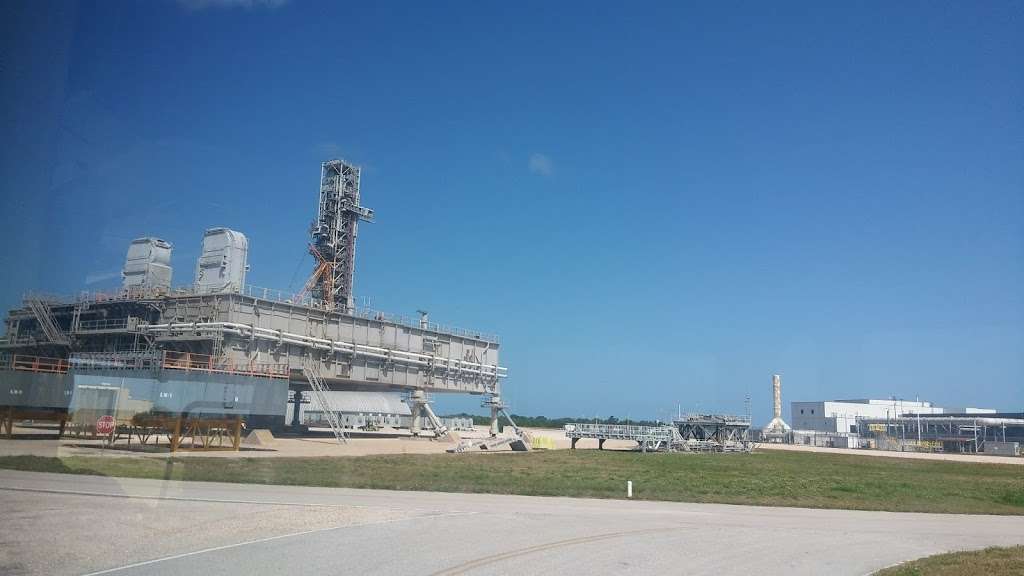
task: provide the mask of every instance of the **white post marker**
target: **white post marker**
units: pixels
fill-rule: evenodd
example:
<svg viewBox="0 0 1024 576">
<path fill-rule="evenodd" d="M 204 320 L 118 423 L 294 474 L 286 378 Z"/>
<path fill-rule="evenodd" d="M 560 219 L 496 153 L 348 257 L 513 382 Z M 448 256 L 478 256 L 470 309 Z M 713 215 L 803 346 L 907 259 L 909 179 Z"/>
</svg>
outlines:
<svg viewBox="0 0 1024 576">
<path fill-rule="evenodd" d="M 627 482 L 627 498 L 632 498 L 633 492 L 633 484 L 631 480 L 630 480 L 628 481 Z"/>
</svg>

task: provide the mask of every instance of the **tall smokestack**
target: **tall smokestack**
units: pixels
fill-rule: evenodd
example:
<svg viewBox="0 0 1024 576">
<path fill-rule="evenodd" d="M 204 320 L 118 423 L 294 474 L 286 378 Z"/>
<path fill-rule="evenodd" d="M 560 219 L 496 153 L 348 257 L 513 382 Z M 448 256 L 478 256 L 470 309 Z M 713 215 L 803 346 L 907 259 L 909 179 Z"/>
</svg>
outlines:
<svg viewBox="0 0 1024 576">
<path fill-rule="evenodd" d="M 773 418 L 763 430 L 763 433 L 768 436 L 773 436 L 779 438 L 791 429 L 789 425 L 785 423 L 781 416 L 782 412 L 781 389 L 781 376 L 776 374 L 772 378 L 773 402 Z"/>
<path fill-rule="evenodd" d="M 781 399 L 781 376 L 776 374 L 772 376 L 773 396 L 773 419 L 781 419 L 782 408 Z"/>
</svg>

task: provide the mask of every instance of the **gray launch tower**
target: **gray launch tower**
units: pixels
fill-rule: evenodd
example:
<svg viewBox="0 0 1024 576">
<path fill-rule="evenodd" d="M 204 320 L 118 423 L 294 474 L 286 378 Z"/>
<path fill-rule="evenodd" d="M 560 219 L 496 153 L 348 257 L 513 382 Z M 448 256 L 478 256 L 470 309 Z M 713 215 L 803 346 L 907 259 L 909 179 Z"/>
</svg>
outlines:
<svg viewBox="0 0 1024 576">
<path fill-rule="evenodd" d="M 354 310 L 353 279 L 355 260 L 355 247 L 359 220 L 373 222 L 374 211 L 360 205 L 360 168 L 339 159 L 322 162 L 318 215 L 311 227 L 311 239 L 310 252 L 318 261 L 310 282 L 310 291 L 313 298 L 322 302 L 326 309 L 338 309 L 346 314 Z"/>
<path fill-rule="evenodd" d="M 500 342 L 497 336 L 431 323 L 424 315 L 416 319 L 353 307 L 353 273 L 358 222 L 373 220 L 373 211 L 360 205 L 360 169 L 339 159 L 322 162 L 318 213 L 311 230 L 310 252 L 317 258 L 317 269 L 298 295 L 245 284 L 249 243 L 244 234 L 224 228 L 211 228 L 204 233 L 202 254 L 197 261 L 195 281 L 189 286 L 171 287 L 170 242 L 148 237 L 133 241 L 126 256 L 123 286 L 110 293 L 81 292 L 70 298 L 29 294 L 22 306 L 9 309 L 0 341 L 0 427 L 22 419 L 57 419 L 94 430 L 96 409 L 114 417 L 121 428 L 143 426 L 182 438 L 214 427 L 233 430 L 233 445 L 237 450 L 242 418 L 248 426 L 283 428 L 290 394 L 296 407 L 311 392 L 340 442 L 346 435 L 326 392 L 406 393 L 413 420 L 410 430 L 417 435 L 424 415 L 433 422 L 435 434 L 443 436 L 443 426 L 430 409 L 428 393 L 481 394 L 492 413 L 492 429 L 497 435 L 497 418 L 502 409 L 500 382 L 508 372 L 499 364 Z M 81 395 L 101 390 L 105 405 Z M 190 445 L 207 446 L 202 438 Z"/>
</svg>

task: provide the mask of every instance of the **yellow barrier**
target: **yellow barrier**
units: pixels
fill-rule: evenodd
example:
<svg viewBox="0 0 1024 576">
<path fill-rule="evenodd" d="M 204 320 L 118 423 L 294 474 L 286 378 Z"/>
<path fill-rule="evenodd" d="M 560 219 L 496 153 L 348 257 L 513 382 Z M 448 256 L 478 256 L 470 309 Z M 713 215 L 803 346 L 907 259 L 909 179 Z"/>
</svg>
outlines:
<svg viewBox="0 0 1024 576">
<path fill-rule="evenodd" d="M 555 443 L 553 439 L 549 437 L 543 436 L 536 436 L 531 439 L 531 449 L 555 449 Z"/>
</svg>

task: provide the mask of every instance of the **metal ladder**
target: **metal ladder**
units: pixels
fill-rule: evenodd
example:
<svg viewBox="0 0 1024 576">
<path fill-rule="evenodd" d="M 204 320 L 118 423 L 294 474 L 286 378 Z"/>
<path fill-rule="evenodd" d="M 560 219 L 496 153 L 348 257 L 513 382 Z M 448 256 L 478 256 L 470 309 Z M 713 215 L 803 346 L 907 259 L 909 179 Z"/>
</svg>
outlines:
<svg viewBox="0 0 1024 576">
<path fill-rule="evenodd" d="M 330 407 L 328 398 L 326 395 L 327 389 L 323 382 L 318 370 L 312 363 L 306 362 L 303 366 L 302 370 L 310 384 L 316 398 L 339 444 L 347 443 L 347 437 L 344 430 L 341 425 L 337 415 Z"/>
<path fill-rule="evenodd" d="M 42 301 L 40 297 L 33 295 L 25 296 L 25 301 L 34 314 L 41 329 L 49 341 L 57 344 L 70 345 L 70 341 L 67 335 L 63 333 L 55 321 L 50 311 L 49 305 Z"/>
</svg>

